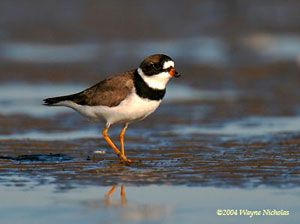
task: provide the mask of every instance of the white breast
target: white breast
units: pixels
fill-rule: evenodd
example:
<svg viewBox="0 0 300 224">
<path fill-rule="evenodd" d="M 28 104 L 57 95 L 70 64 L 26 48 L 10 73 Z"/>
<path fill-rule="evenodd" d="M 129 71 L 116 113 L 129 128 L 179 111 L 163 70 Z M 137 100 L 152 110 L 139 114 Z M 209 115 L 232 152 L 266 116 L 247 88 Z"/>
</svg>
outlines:
<svg viewBox="0 0 300 224">
<path fill-rule="evenodd" d="M 155 101 L 142 98 L 139 97 L 136 93 L 132 93 L 128 98 L 123 101 L 117 106 L 116 107 L 98 106 L 93 109 L 94 110 L 97 117 L 101 116 L 110 124 L 122 122 L 130 122 L 143 119 L 156 110 L 158 106 L 159 106 L 161 101 Z"/>
<path fill-rule="evenodd" d="M 73 102 L 67 101 L 61 102 L 61 105 L 70 107 L 74 109 L 83 115 L 93 120 L 98 120 L 102 118 L 109 124 L 131 122 L 143 119 L 156 110 L 159 105 L 160 105 L 161 101 L 150 100 L 140 97 L 134 92 L 131 94 L 117 106 L 113 107 L 103 106 L 85 106 L 79 105 Z"/>
</svg>

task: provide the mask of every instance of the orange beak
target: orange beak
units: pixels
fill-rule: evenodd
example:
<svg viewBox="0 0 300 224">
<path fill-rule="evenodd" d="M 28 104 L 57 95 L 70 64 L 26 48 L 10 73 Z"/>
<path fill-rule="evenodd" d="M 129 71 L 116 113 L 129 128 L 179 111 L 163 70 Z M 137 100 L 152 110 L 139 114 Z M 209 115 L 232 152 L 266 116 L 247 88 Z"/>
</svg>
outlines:
<svg viewBox="0 0 300 224">
<path fill-rule="evenodd" d="M 176 69 L 172 67 L 172 69 L 171 67 L 169 71 L 168 71 L 170 75 L 170 76 L 175 77 L 179 77 L 180 76 L 176 70 L 174 70 Z"/>
</svg>

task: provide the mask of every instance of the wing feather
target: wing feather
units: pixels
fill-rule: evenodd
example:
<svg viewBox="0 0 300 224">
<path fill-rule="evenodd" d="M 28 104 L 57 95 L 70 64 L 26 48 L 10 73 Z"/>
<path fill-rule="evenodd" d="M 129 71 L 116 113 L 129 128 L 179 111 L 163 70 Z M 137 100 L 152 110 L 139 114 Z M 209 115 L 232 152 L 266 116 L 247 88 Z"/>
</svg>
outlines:
<svg viewBox="0 0 300 224">
<path fill-rule="evenodd" d="M 119 105 L 126 97 L 127 95 L 131 93 L 134 86 L 133 80 L 134 74 L 134 70 L 108 78 L 81 92 L 75 94 L 45 99 L 44 101 L 46 105 L 54 105 L 60 101 L 69 100 L 74 102 L 80 105 L 97 106 L 101 105 L 103 106 L 107 106 L 111 107 Z"/>
</svg>

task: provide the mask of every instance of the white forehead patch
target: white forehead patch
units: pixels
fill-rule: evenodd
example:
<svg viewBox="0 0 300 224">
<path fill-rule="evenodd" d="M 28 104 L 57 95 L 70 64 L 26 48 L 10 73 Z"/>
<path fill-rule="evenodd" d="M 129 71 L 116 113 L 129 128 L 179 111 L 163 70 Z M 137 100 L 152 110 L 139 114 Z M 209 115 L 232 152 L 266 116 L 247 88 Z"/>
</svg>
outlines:
<svg viewBox="0 0 300 224">
<path fill-rule="evenodd" d="M 166 69 L 170 67 L 174 67 L 174 62 L 172 61 L 166 61 L 165 63 L 164 61 L 163 69 Z"/>
</svg>

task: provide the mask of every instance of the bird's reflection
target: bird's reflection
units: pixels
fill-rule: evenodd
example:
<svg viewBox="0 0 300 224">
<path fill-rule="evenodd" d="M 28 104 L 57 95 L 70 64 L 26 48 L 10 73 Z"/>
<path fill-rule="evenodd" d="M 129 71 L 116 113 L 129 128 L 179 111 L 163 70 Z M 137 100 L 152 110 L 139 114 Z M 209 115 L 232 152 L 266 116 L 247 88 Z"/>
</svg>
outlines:
<svg viewBox="0 0 300 224">
<path fill-rule="evenodd" d="M 121 185 L 120 188 L 120 201 L 112 201 L 112 199 L 111 199 L 114 193 L 118 187 L 118 185 L 113 185 L 105 194 L 104 198 L 103 203 L 106 207 L 115 206 L 113 207 L 118 207 L 120 206 L 125 207 L 127 205 L 127 201 L 126 196 L 125 189 L 124 185 Z"/>
<path fill-rule="evenodd" d="M 125 186 L 123 185 L 113 185 L 107 190 L 101 200 L 97 199 L 88 200 L 84 205 L 88 208 L 94 210 L 96 209 L 97 211 L 105 217 L 109 216 L 110 217 L 114 217 L 118 222 L 123 221 L 129 222 L 134 221 L 134 222 L 147 221 L 155 221 L 162 220 L 170 216 L 173 210 L 172 206 L 168 206 L 160 203 L 140 201 L 143 199 L 137 197 L 133 194 L 131 194 L 132 200 L 128 201 L 126 197 Z M 104 209 L 99 209 L 100 208 L 106 208 Z M 112 216 L 109 214 L 113 214 Z"/>
</svg>

